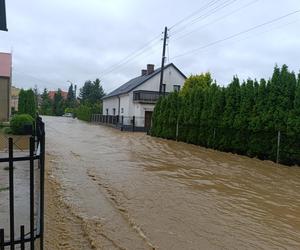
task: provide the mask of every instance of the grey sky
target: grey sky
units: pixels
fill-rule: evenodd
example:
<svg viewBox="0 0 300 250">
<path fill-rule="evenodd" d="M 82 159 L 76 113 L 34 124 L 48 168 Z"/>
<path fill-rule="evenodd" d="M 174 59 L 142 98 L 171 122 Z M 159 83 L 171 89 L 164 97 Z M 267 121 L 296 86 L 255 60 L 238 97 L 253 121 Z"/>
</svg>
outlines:
<svg viewBox="0 0 300 250">
<path fill-rule="evenodd" d="M 69 80 L 82 86 L 85 80 L 100 78 L 105 90 L 109 92 L 131 78 L 137 76 L 142 68 L 148 63 L 154 63 L 156 67 L 160 67 L 162 42 L 157 38 L 151 47 L 138 57 L 109 74 L 103 75 L 104 70 L 117 63 L 129 54 L 140 48 L 162 32 L 165 25 L 170 26 L 199 9 L 212 0 L 192 0 L 188 1 L 170 0 L 154 0 L 150 1 L 132 0 L 37 0 L 7 0 L 8 33 L 0 32 L 0 51 L 8 51 L 13 50 L 13 81 L 16 86 L 27 88 L 37 85 L 41 91 L 45 86 L 50 90 L 60 88 L 67 90 Z M 179 54 L 207 44 L 300 9 L 300 0 L 288 0 L 282 1 L 276 0 L 218 0 L 211 8 L 197 14 L 192 19 L 200 17 L 195 24 L 187 26 L 176 26 L 170 30 L 169 50 L 170 62 L 173 62 L 187 75 L 210 71 L 219 84 L 227 85 L 235 73 L 242 78 L 253 77 L 269 77 L 275 64 L 281 64 L 285 63 L 292 69 L 298 72 L 300 68 L 299 62 L 300 54 L 300 13 L 288 17 L 277 22 L 235 38 L 178 58 L 171 59 Z M 212 12 L 214 8 L 223 3 L 230 5 L 204 19 L 203 15 Z M 192 33 L 183 37 L 182 36 L 192 31 Z M 228 15 L 238 9 L 234 14 Z"/>
</svg>

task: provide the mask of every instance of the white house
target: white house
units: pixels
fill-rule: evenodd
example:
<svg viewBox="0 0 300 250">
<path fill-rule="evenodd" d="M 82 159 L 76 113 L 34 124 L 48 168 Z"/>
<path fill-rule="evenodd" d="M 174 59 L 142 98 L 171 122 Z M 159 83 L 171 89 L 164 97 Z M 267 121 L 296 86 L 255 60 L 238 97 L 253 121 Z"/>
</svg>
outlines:
<svg viewBox="0 0 300 250">
<path fill-rule="evenodd" d="M 132 122 L 132 117 L 135 117 L 135 126 L 140 127 L 149 128 L 151 124 L 151 119 L 155 104 L 160 95 L 159 93 L 161 68 L 155 70 L 153 64 L 148 64 L 146 70 L 142 70 L 140 76 L 132 79 L 107 95 L 103 99 L 103 115 L 112 116 L 116 116 L 123 117 L 123 124 L 128 125 Z M 166 92 L 167 93 L 180 90 L 185 81 L 186 77 L 172 62 L 164 67 L 163 88 L 162 92 Z"/>
</svg>

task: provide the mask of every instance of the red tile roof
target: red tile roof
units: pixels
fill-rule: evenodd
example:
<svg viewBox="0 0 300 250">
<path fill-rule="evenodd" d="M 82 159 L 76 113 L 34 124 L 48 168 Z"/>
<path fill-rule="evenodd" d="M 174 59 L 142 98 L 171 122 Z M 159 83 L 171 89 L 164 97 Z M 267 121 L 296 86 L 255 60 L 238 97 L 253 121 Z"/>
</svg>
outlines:
<svg viewBox="0 0 300 250">
<path fill-rule="evenodd" d="M 53 100 L 55 95 L 57 92 L 58 91 L 49 91 L 48 94 L 50 99 Z M 63 99 L 67 99 L 68 92 L 62 91 L 61 92 Z"/>
<path fill-rule="evenodd" d="M 12 61 L 12 57 L 10 53 L 1 53 L 0 51 L 0 77 L 11 77 L 11 69 Z"/>
</svg>

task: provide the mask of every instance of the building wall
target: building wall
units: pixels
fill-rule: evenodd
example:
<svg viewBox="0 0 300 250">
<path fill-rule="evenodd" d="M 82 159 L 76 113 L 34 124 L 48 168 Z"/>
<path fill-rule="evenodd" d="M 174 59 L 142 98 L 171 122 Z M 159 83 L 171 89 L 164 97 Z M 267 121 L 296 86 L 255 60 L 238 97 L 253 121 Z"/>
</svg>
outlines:
<svg viewBox="0 0 300 250">
<path fill-rule="evenodd" d="M 113 98 L 108 98 L 103 100 L 103 115 L 107 115 L 106 109 L 107 110 L 108 108 L 108 115 L 113 115 L 113 109 L 117 110 L 116 111 L 116 116 L 118 113 L 118 109 L 119 101 L 118 97 L 111 97 Z"/>
<path fill-rule="evenodd" d="M 11 86 L 11 109 L 17 111 L 18 111 L 18 107 L 19 97 L 20 89 L 17 88 L 13 86 Z"/>
<path fill-rule="evenodd" d="M 7 121 L 9 120 L 10 112 L 10 80 L 7 78 L 1 78 L 0 76 L 0 122 Z"/>
<path fill-rule="evenodd" d="M 163 84 L 166 84 L 166 92 L 173 92 L 173 85 L 179 85 L 182 87 L 185 81 L 185 79 L 174 67 L 170 66 L 164 70 L 164 75 Z M 134 91 L 139 90 L 159 91 L 160 79 L 160 74 L 158 74 L 143 84 L 137 87 Z"/>
<path fill-rule="evenodd" d="M 121 95 L 120 98 L 120 115 L 123 116 L 130 116 L 131 112 L 130 107 L 131 109 L 130 102 L 130 95 L 128 94 L 124 94 L 126 95 Z"/>
<path fill-rule="evenodd" d="M 139 86 L 129 93 L 120 96 L 120 115 L 125 117 L 130 115 L 130 117 L 135 116 L 136 118 L 136 126 L 144 126 L 144 121 L 145 111 L 153 111 L 155 104 L 149 104 L 133 103 L 133 91 L 141 90 L 154 91 L 159 91 L 160 79 L 160 74 L 157 74 L 146 82 Z M 166 84 L 166 92 L 173 92 L 174 90 L 173 85 L 180 85 L 181 89 L 186 79 L 173 67 L 171 66 L 164 70 L 164 79 L 163 83 Z M 108 109 L 108 115 L 113 115 L 113 109 L 116 108 L 116 115 L 118 115 L 119 101 L 119 97 L 112 97 L 103 100 L 103 114 L 106 115 L 106 109 Z"/>
</svg>

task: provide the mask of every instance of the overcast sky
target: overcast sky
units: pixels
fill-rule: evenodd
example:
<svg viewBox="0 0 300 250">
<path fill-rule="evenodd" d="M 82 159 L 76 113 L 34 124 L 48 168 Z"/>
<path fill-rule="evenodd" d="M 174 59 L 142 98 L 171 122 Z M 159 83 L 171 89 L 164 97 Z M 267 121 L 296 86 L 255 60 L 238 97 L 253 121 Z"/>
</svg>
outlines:
<svg viewBox="0 0 300 250">
<path fill-rule="evenodd" d="M 171 27 L 186 17 L 192 17 L 171 28 L 167 61 L 174 63 L 187 75 L 210 71 L 213 77 L 221 85 L 227 85 L 235 74 L 243 78 L 254 78 L 269 77 L 275 64 L 281 65 L 285 63 L 294 71 L 299 72 L 300 44 L 300 12 L 296 13 L 271 24 L 206 48 L 197 50 L 191 53 L 187 52 L 207 45 L 258 25 L 296 11 L 300 9 L 300 0 L 275 1 L 271 0 L 191 0 L 187 1 L 171 0 L 63 0 L 6 0 L 8 32 L 0 32 L 0 51 L 5 52 L 13 51 L 13 84 L 18 87 L 29 88 L 37 85 L 40 90 L 46 87 L 50 90 L 59 88 L 67 90 L 70 81 L 82 86 L 85 80 L 100 78 L 106 92 L 110 92 L 128 80 L 140 74 L 140 70 L 148 63 L 154 63 L 156 67 L 160 67 L 162 48 L 161 33 L 165 26 Z M 149 46 L 135 57 L 119 67 L 112 67 L 129 55 L 146 45 L 150 41 L 154 41 Z"/>
</svg>

